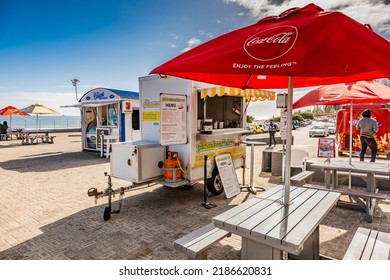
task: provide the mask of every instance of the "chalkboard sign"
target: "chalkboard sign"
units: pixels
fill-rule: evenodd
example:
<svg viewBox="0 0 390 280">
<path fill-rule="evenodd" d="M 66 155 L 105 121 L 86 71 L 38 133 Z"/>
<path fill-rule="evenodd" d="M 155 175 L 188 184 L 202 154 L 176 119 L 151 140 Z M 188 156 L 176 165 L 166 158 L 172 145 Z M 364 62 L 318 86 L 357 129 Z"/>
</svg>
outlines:
<svg viewBox="0 0 390 280">
<path fill-rule="evenodd" d="M 226 197 L 229 198 L 233 197 L 239 194 L 240 192 L 240 188 L 237 176 L 231 156 L 228 152 L 227 154 L 223 154 L 215 156 L 215 161 L 219 172 Z"/>
</svg>

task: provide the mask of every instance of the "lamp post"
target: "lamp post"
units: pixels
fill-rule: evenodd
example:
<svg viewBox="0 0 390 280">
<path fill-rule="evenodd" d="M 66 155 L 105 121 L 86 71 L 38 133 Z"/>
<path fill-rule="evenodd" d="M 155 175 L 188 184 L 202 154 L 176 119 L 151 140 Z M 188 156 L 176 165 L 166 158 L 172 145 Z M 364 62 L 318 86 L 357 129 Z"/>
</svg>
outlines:
<svg viewBox="0 0 390 280">
<path fill-rule="evenodd" d="M 72 83 L 75 88 L 76 98 L 77 102 L 79 102 L 78 97 L 77 87 L 77 83 L 80 82 L 77 78 L 75 78 L 71 80 Z"/>
</svg>

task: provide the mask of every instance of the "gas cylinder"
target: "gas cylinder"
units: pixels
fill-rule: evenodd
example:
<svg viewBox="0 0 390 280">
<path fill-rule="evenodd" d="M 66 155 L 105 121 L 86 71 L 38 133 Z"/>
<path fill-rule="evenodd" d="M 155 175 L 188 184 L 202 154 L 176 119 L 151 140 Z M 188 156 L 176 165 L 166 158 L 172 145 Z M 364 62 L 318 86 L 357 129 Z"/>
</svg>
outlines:
<svg viewBox="0 0 390 280">
<path fill-rule="evenodd" d="M 168 168 L 170 169 L 164 170 L 164 179 L 167 181 L 173 181 L 180 180 L 182 176 L 182 172 L 180 168 L 180 164 L 178 156 L 178 152 L 174 152 L 168 151 L 167 156 L 167 158 L 164 163 L 164 168 Z M 171 169 L 175 169 L 176 173 L 175 179 L 174 176 L 174 170 Z"/>
</svg>

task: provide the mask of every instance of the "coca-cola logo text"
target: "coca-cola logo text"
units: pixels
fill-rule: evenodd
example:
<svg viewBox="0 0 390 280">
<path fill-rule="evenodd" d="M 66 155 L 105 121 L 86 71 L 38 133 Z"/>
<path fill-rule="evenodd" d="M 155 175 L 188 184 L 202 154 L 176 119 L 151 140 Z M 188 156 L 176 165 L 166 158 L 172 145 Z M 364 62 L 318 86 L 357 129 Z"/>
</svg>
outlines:
<svg viewBox="0 0 390 280">
<path fill-rule="evenodd" d="M 283 32 L 267 38 L 256 37 L 246 43 L 246 46 L 250 46 L 254 44 L 271 43 L 285 44 L 289 42 L 292 38 L 292 35 L 296 34 L 293 32 Z"/>
<path fill-rule="evenodd" d="M 297 39 L 298 35 L 298 31 L 295 27 L 291 26 L 279 26 L 259 32 L 252 36 L 247 40 L 245 41 L 244 46 L 245 51 L 253 58 L 260 61 L 268 61 L 276 59 L 284 55 L 291 50 L 295 43 Z"/>
</svg>

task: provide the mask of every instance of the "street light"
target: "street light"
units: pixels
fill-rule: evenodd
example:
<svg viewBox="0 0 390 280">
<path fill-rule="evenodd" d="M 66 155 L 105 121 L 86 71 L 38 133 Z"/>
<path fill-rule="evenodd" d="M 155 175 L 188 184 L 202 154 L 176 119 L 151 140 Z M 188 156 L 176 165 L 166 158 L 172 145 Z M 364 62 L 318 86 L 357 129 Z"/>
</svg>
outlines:
<svg viewBox="0 0 390 280">
<path fill-rule="evenodd" d="M 77 78 L 73 78 L 75 79 L 71 80 L 72 83 L 75 88 L 76 98 L 77 102 L 79 102 L 78 97 L 77 87 L 77 83 L 80 82 Z"/>
</svg>

